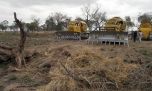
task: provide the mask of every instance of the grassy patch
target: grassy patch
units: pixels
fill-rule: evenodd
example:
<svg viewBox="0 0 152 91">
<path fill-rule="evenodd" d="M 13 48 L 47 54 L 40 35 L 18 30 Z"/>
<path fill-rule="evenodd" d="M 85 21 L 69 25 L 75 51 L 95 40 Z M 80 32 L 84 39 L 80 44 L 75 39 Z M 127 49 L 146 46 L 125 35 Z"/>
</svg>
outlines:
<svg viewBox="0 0 152 91">
<path fill-rule="evenodd" d="M 10 46 L 16 46 L 16 43 L 18 43 L 19 37 L 18 33 L 12 32 L 2 32 L 4 33 L 0 32 L 0 42 L 2 42 L 6 44 L 8 43 Z"/>
<path fill-rule="evenodd" d="M 142 49 L 138 51 L 143 55 L 148 57 L 152 57 L 152 51 L 149 49 Z"/>
<path fill-rule="evenodd" d="M 142 54 L 144 60 L 144 64 L 145 62 L 146 64 L 152 62 L 151 60 L 152 58 L 152 53 L 151 49 L 142 49 L 138 51 L 140 52 L 138 53 Z"/>
</svg>

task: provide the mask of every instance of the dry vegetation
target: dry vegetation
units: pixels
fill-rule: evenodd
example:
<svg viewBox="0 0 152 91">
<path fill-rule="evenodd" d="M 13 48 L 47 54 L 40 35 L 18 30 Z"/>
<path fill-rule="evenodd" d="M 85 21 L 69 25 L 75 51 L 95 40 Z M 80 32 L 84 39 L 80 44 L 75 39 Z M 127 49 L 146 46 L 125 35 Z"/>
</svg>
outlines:
<svg viewBox="0 0 152 91">
<path fill-rule="evenodd" d="M 25 45 L 26 55 L 31 55 L 27 57 L 28 61 L 27 62 L 27 67 L 19 70 L 15 69 L 13 60 L 9 62 L 0 62 L 0 91 L 59 91 L 110 91 L 114 90 L 127 91 L 151 91 L 152 87 L 152 54 L 151 49 L 152 51 L 152 45 L 151 41 L 144 41 L 140 44 L 141 43 L 134 43 L 130 42 L 130 47 L 123 46 L 99 45 L 87 45 L 85 41 L 67 41 L 57 40 L 53 38 L 53 33 L 32 33 L 28 34 L 27 41 Z M 4 33 L 0 33 L 0 42 L 8 43 L 12 46 L 16 46 L 17 40 L 18 42 L 19 37 L 18 33 L 10 32 L 6 32 Z"/>
</svg>

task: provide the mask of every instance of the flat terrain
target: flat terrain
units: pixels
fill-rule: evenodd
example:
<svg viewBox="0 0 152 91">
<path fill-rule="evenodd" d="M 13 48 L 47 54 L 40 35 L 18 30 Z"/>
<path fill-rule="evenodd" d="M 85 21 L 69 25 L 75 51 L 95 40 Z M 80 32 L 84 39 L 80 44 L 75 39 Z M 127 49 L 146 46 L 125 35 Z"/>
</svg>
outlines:
<svg viewBox="0 0 152 91">
<path fill-rule="evenodd" d="M 152 91 L 152 41 L 142 41 L 140 44 L 139 42 L 133 43 L 130 39 L 129 43 L 129 47 L 121 45 L 122 46 L 104 45 L 99 44 L 91 45 L 87 44 L 85 40 L 80 41 L 72 40 L 58 40 L 54 38 L 54 33 L 46 32 L 42 32 L 38 33 L 29 33 L 27 38 L 26 45 L 26 55 L 31 53 L 35 54 L 27 61 L 27 66 L 22 68 L 14 71 L 15 63 L 11 61 L 9 62 L 4 62 L 0 63 L 0 91 L 59 91 L 98 91 L 117 90 L 124 91 L 128 88 L 128 91 Z M 19 33 L 9 32 L 1 33 L 0 31 L 0 42 L 6 44 L 10 46 L 15 47 L 19 40 Z M 83 84 L 84 80 L 90 85 Z M 75 79 L 76 76 L 78 79 Z M 81 81 L 77 80 L 81 79 Z"/>
</svg>

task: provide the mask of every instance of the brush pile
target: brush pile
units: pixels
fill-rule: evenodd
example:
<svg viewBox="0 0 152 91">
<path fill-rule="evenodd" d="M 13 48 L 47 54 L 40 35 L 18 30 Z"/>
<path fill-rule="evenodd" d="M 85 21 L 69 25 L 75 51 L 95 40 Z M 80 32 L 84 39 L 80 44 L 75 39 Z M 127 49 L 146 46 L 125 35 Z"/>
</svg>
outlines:
<svg viewBox="0 0 152 91">
<path fill-rule="evenodd" d="M 50 55 L 48 56 L 52 55 L 52 59 L 53 58 L 57 61 L 55 66 L 50 71 L 50 75 L 51 79 L 52 79 L 48 85 L 42 87 L 37 91 L 70 91 L 89 90 L 94 89 L 98 90 L 111 89 L 118 89 L 122 87 L 123 85 L 123 83 L 127 78 L 130 72 L 134 70 L 138 67 L 136 64 L 129 64 L 124 62 L 123 59 L 122 59 L 118 57 L 111 59 L 107 58 L 98 52 L 99 50 L 90 51 L 94 49 L 92 49 L 88 47 L 78 46 L 61 46 L 60 48 L 56 48 L 52 51 L 50 51 Z"/>
</svg>

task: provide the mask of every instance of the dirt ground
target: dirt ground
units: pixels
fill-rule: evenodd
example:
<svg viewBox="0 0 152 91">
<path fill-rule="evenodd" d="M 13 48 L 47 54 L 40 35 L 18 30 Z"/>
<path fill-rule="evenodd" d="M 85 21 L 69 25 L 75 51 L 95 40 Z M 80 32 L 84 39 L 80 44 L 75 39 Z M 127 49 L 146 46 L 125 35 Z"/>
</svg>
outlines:
<svg viewBox="0 0 152 91">
<path fill-rule="evenodd" d="M 75 40 L 59 40 L 55 39 L 54 34 L 47 32 L 39 33 L 32 33 L 28 34 L 28 38 L 26 44 L 26 55 L 33 53 L 35 54 L 27 60 L 27 66 L 21 69 L 15 70 L 15 63 L 11 61 L 9 62 L 4 62 L 0 63 L 0 91 L 80 91 L 80 89 L 86 91 L 107 91 L 108 89 L 115 90 L 126 91 L 123 89 L 128 89 L 134 91 L 151 91 L 152 87 L 152 41 L 142 41 L 140 44 L 139 42 L 133 43 L 130 39 L 129 43 L 129 47 L 121 45 L 121 46 L 94 44 L 96 45 L 90 45 L 86 43 L 86 40 L 79 41 Z M 18 41 L 19 37 L 17 33 L 11 32 L 6 32 L 4 33 L 0 33 L 0 42 L 10 45 L 15 47 Z M 68 73 L 65 69 L 61 64 L 61 63 L 73 74 L 78 77 L 84 79 L 92 85 L 88 89 L 85 85 L 78 82 L 72 77 L 70 77 Z"/>
</svg>

